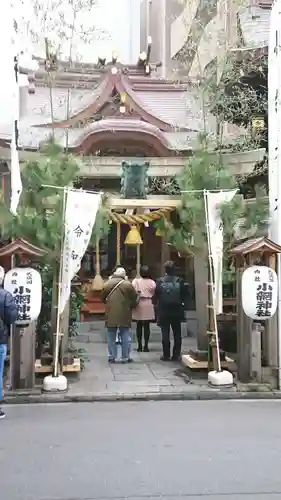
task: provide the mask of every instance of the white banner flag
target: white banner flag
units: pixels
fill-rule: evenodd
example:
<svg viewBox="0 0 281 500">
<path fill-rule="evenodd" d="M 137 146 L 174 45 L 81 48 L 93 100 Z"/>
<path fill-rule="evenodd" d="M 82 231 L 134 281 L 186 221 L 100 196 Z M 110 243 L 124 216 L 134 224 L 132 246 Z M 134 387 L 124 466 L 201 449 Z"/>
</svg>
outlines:
<svg viewBox="0 0 281 500">
<path fill-rule="evenodd" d="M 65 216 L 65 233 L 63 249 L 62 267 L 61 278 L 62 276 L 59 313 L 62 314 L 70 295 L 71 289 L 71 281 L 79 270 L 81 266 L 81 261 L 88 247 L 92 231 L 96 218 L 101 199 L 101 194 L 89 193 L 82 190 L 68 190 L 67 194 Z"/>
<path fill-rule="evenodd" d="M 237 190 L 232 190 L 228 191 L 214 192 L 207 191 L 206 196 L 208 221 L 209 227 L 207 228 L 209 231 L 210 251 L 212 259 L 214 271 L 214 305 L 216 314 L 221 314 L 223 310 L 222 275 L 223 269 L 223 229 L 220 214 L 221 205 L 224 203 L 230 202 L 236 194 Z"/>
</svg>

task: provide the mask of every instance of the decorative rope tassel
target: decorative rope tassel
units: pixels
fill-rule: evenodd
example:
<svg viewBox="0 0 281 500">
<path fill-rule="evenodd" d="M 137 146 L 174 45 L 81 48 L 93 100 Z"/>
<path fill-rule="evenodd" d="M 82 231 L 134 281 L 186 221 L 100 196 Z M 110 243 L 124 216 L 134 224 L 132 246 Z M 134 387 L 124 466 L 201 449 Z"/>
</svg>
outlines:
<svg viewBox="0 0 281 500">
<path fill-rule="evenodd" d="M 101 291 L 103 287 L 104 283 L 104 281 L 100 273 L 101 272 L 100 263 L 100 248 L 99 239 L 97 236 L 96 245 L 96 274 L 92 282 L 92 290 L 95 291 Z"/>
<path fill-rule="evenodd" d="M 121 229 L 120 222 L 116 222 L 116 266 L 121 265 Z"/>
</svg>

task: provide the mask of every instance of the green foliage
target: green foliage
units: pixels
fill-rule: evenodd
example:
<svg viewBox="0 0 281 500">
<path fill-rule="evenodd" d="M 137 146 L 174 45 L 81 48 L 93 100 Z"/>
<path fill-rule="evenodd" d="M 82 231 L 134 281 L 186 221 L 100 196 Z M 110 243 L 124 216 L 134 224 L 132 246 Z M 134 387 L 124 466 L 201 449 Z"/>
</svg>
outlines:
<svg viewBox="0 0 281 500">
<path fill-rule="evenodd" d="M 51 322 L 52 304 L 53 296 L 52 298 L 53 276 L 53 267 L 49 264 L 37 264 L 36 267 L 33 263 L 33 267 L 35 267 L 40 271 L 42 279 L 42 305 L 40 314 L 36 324 L 37 355 L 39 358 L 42 354 L 44 347 L 48 347 L 52 341 L 52 331 Z M 68 352 L 73 354 L 77 353 L 73 342 L 78 334 L 78 323 L 80 316 L 80 309 L 83 303 L 83 297 L 80 293 L 78 288 L 74 287 L 71 293 L 70 299 L 69 328 L 68 332 L 69 334 L 69 348 Z"/>
<path fill-rule="evenodd" d="M 52 296 L 53 274 L 52 267 L 49 265 L 43 265 L 37 264 L 36 267 L 39 272 L 40 272 L 42 280 L 42 302 L 41 311 L 37 321 L 36 328 L 36 344 L 37 358 L 40 358 L 43 350 L 43 347 L 52 341 L 51 317 L 52 305 Z M 34 268 L 34 263 L 32 265 Z"/>
<path fill-rule="evenodd" d="M 23 190 L 16 218 L 2 202 L 0 206 L 0 215 L 4 228 L 4 237 L 24 237 L 30 242 L 47 251 L 46 256 L 47 262 L 59 262 L 63 231 L 63 199 L 64 193 L 62 187 L 73 186 L 79 174 L 80 160 L 72 155 L 66 153 L 51 140 L 41 149 L 39 159 L 26 162 L 22 171 Z M 98 215 L 92 238 L 102 237 L 109 232 L 109 226 L 106 207 L 106 199 L 104 199 Z"/>
<path fill-rule="evenodd" d="M 91 241 L 92 245 L 95 246 L 96 242 L 107 236 L 110 230 L 109 210 L 108 207 L 108 196 L 104 195 L 103 196 L 101 204 L 101 205 L 97 214 L 95 224 L 92 232 Z"/>
<path fill-rule="evenodd" d="M 228 166 L 224 166 L 220 159 L 220 155 L 212 154 L 203 149 L 189 159 L 184 169 L 177 179 L 181 192 L 181 203 L 178 209 L 176 221 L 169 223 L 163 220 L 158 224 L 158 228 L 165 233 L 167 240 L 181 252 L 190 253 L 197 251 L 207 254 L 206 222 L 203 190 L 226 190 L 237 189 L 237 183 Z M 240 234 L 250 229 L 252 237 L 268 219 L 268 210 L 265 190 L 261 186 L 256 191 L 256 199 L 245 201 L 239 192 L 230 203 L 223 204 L 221 208 L 221 215 L 224 227 L 225 247 L 225 252 L 235 243 L 239 230 Z"/>
<path fill-rule="evenodd" d="M 51 140 L 42 149 L 38 156 L 38 160 L 28 161 L 24 166 L 22 173 L 23 190 L 17 216 L 13 216 L 3 202 L 0 206 L 0 215 L 3 227 L 3 236 L 10 237 L 23 237 L 38 247 L 46 250 L 46 255 L 43 263 L 39 266 L 42 277 L 43 285 L 42 309 L 37 324 L 37 352 L 39 356 L 42 354 L 43 346 L 52 346 L 54 326 L 50 324 L 52 320 L 52 312 L 56 306 L 56 297 L 53 297 L 53 282 L 60 258 L 62 240 L 64 232 L 63 221 L 63 204 L 64 190 L 60 188 L 74 185 L 80 170 L 80 160 L 76 157 L 66 153 Z M 106 206 L 106 198 L 104 198 L 100 208 L 92 235 L 92 239 L 100 238 L 109 232 L 108 212 Z M 69 333 L 70 341 L 77 333 L 77 320 L 82 298 L 75 289 L 70 296 L 70 314 Z M 72 341 L 69 348 L 73 354 L 76 350 Z"/>
<path fill-rule="evenodd" d="M 81 367 L 82 371 L 85 367 L 85 350 L 77 347 L 75 344 L 75 339 L 79 333 L 78 328 L 78 321 L 80 321 L 80 309 L 84 302 L 84 299 L 79 290 L 76 286 L 72 291 L 70 297 L 70 302 L 69 325 L 68 350 L 68 353 L 80 358 Z"/>
<path fill-rule="evenodd" d="M 58 189 L 67 186 L 72 186 L 79 172 L 79 161 L 73 156 L 65 153 L 55 144 L 50 140 L 41 150 L 38 160 L 27 161 L 22 171 L 22 175 L 23 191 L 18 209 L 18 213 L 16 217 L 12 216 L 7 207 L 3 203 L 0 209 L 0 216 L 4 224 L 4 236 L 13 237 L 23 237 L 32 243 L 43 249 L 47 250 L 46 258 L 50 261 L 59 260 L 61 240 L 63 229 L 62 215 L 63 209 L 63 189 Z M 44 187 L 47 185 L 59 187 L 57 190 L 52 187 Z"/>
</svg>

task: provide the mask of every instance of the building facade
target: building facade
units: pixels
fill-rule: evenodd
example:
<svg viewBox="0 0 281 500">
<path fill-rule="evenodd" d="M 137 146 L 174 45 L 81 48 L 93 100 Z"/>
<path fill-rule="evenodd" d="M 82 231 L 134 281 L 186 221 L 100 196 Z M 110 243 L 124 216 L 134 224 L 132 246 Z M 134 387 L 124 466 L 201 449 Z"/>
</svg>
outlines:
<svg viewBox="0 0 281 500">
<path fill-rule="evenodd" d="M 180 14 L 183 8 L 180 0 L 142 0 L 141 5 L 140 43 L 142 51 L 146 48 L 148 35 L 152 37 L 152 48 L 151 55 L 153 61 L 161 61 L 162 65 L 158 73 L 164 78 L 170 75 L 175 65 L 172 57 L 171 56 L 171 40 L 170 33 L 173 22 Z"/>
<path fill-rule="evenodd" d="M 155 0 L 143 0 L 141 6 L 141 47 L 145 47 L 145 41 L 148 35 L 152 36 L 153 42 L 153 58 L 162 62 L 163 66 L 162 72 L 165 77 L 176 70 L 182 74 L 191 78 L 201 78 L 211 63 L 217 61 L 219 79 L 221 77 L 226 57 L 231 51 L 261 48 L 268 45 L 270 8 L 273 0 Z"/>
</svg>

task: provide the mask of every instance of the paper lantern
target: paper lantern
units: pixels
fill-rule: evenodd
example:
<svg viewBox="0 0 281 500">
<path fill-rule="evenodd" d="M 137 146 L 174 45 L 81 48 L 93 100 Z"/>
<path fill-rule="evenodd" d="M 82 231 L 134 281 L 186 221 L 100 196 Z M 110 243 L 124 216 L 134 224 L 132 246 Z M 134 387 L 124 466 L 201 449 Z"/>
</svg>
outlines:
<svg viewBox="0 0 281 500">
<path fill-rule="evenodd" d="M 130 245 L 135 246 L 143 244 L 143 242 L 140 234 L 136 226 L 132 226 L 126 237 L 125 242 L 126 245 Z"/>
<path fill-rule="evenodd" d="M 277 308 L 278 290 L 278 280 L 276 272 L 270 268 L 265 266 L 252 266 L 245 270 L 242 276 L 242 306 L 246 315 L 254 320 L 263 321 L 272 317 L 275 313 Z"/>
<path fill-rule="evenodd" d="M 18 320 L 15 324 L 27 324 L 37 319 L 41 311 L 42 297 L 42 282 L 40 273 L 36 270 L 28 267 L 24 268 L 14 268 L 7 272 L 4 279 L 4 288 L 12 294 L 18 307 Z"/>
</svg>

